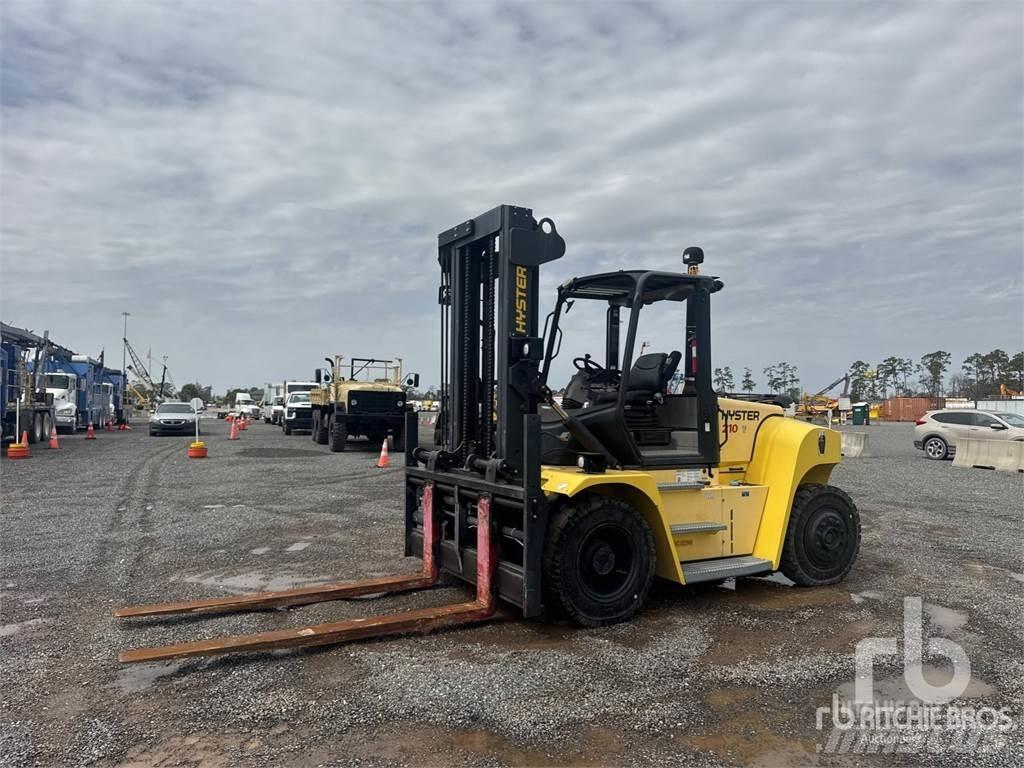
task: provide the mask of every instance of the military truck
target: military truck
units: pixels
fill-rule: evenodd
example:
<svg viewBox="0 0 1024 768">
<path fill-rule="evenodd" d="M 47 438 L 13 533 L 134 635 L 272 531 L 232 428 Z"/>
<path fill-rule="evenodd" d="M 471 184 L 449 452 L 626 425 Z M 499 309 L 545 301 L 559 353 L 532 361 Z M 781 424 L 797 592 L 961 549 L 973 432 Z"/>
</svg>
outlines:
<svg viewBox="0 0 1024 768">
<path fill-rule="evenodd" d="M 411 374 L 403 384 L 400 358 L 385 360 L 370 358 L 351 358 L 346 365 L 342 355 L 325 359 L 329 367 L 316 370 L 315 377 L 318 386 L 309 392 L 312 411 L 312 440 L 320 445 L 327 444 L 332 452 L 344 451 L 349 437 L 366 436 L 372 444 L 380 444 L 391 435 L 393 448 L 400 451 L 405 449 L 404 418 L 411 407 L 407 400 L 407 388 L 419 386 L 419 374 Z"/>
</svg>

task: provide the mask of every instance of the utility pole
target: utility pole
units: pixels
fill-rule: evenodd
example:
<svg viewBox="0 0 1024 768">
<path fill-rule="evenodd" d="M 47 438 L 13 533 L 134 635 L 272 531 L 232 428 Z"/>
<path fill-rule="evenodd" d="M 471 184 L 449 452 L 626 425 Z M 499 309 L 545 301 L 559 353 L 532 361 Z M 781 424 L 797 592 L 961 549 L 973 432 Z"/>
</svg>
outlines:
<svg viewBox="0 0 1024 768">
<path fill-rule="evenodd" d="M 122 377 L 122 389 L 121 393 L 122 415 L 122 420 L 127 422 L 127 410 L 126 406 L 127 400 L 127 370 L 126 366 L 127 344 L 127 319 L 131 314 L 124 310 L 122 313 L 124 320 L 122 367 L 121 371 Z"/>
</svg>

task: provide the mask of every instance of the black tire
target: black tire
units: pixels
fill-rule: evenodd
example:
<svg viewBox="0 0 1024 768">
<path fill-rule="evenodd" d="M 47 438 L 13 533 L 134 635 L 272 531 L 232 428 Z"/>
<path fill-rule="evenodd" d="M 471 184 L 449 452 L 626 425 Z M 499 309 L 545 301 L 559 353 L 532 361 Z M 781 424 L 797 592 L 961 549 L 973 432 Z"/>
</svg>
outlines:
<svg viewBox="0 0 1024 768">
<path fill-rule="evenodd" d="M 48 441 L 53 428 L 53 422 L 49 413 L 45 413 L 43 416 L 43 441 Z"/>
<path fill-rule="evenodd" d="M 42 414 L 36 412 L 32 417 L 31 423 L 26 425 L 27 437 L 29 444 L 34 444 L 38 442 L 42 427 Z"/>
<path fill-rule="evenodd" d="M 544 581 L 548 608 L 561 611 L 577 625 L 592 627 L 607 625 L 629 620 L 642 606 L 653 583 L 656 556 L 653 536 L 643 516 L 630 505 L 620 500 L 599 496 L 591 496 L 567 504 L 549 523 L 544 552 Z"/>
<path fill-rule="evenodd" d="M 290 436 L 292 433 L 292 428 L 286 423 L 288 422 L 283 422 L 283 432 L 285 436 Z"/>
<path fill-rule="evenodd" d="M 149 435 L 152 436 L 157 436 L 160 434 L 151 427 L 149 429 Z"/>
<path fill-rule="evenodd" d="M 345 451 L 348 437 L 348 430 L 346 422 L 338 422 L 332 418 L 329 421 L 329 446 L 331 452 L 341 452 Z"/>
<path fill-rule="evenodd" d="M 780 567 L 781 572 L 798 586 L 817 586 L 837 583 L 845 578 L 856 560 L 861 537 L 861 524 L 858 510 L 849 495 L 836 487 L 818 484 L 800 485 L 795 495 L 785 539 Z"/>
<path fill-rule="evenodd" d="M 944 460 L 949 456 L 948 444 L 941 436 L 933 435 L 924 440 L 923 446 L 924 452 L 926 457 L 932 460 Z"/>
<path fill-rule="evenodd" d="M 326 445 L 329 439 L 328 419 L 322 415 L 319 411 L 315 411 L 313 415 L 313 419 L 312 438 L 317 444 Z"/>
</svg>

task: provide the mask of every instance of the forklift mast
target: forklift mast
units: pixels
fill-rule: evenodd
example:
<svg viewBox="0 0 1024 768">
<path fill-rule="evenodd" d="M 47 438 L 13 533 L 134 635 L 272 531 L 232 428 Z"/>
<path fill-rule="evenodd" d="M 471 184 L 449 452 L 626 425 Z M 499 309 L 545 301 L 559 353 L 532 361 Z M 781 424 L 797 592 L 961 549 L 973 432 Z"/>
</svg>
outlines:
<svg viewBox="0 0 1024 768">
<path fill-rule="evenodd" d="M 443 450 L 459 465 L 473 470 L 489 464 L 507 480 L 521 483 L 524 470 L 524 415 L 537 413 L 538 368 L 543 346 L 538 325 L 539 266 L 563 257 L 566 245 L 550 219 L 535 220 L 530 209 L 504 204 L 438 235 L 438 247 L 442 278 L 439 296 L 442 329 L 441 370 L 443 396 L 440 417 Z"/>
</svg>

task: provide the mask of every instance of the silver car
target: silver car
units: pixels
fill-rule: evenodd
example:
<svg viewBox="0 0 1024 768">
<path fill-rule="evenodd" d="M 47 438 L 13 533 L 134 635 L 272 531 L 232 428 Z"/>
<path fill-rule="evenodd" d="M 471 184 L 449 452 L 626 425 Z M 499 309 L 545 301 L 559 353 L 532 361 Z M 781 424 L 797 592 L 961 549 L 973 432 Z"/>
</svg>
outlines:
<svg viewBox="0 0 1024 768">
<path fill-rule="evenodd" d="M 159 405 L 156 410 L 149 418 L 149 432 L 150 436 L 164 434 L 195 434 L 197 416 L 190 403 L 178 402 L 164 402 Z"/>
<path fill-rule="evenodd" d="M 970 409 L 928 411 L 916 421 L 914 447 L 923 451 L 928 459 L 941 460 L 955 456 L 957 440 L 963 438 L 994 440 L 1024 440 L 1024 416 L 1014 413 L 992 412 Z"/>
</svg>

